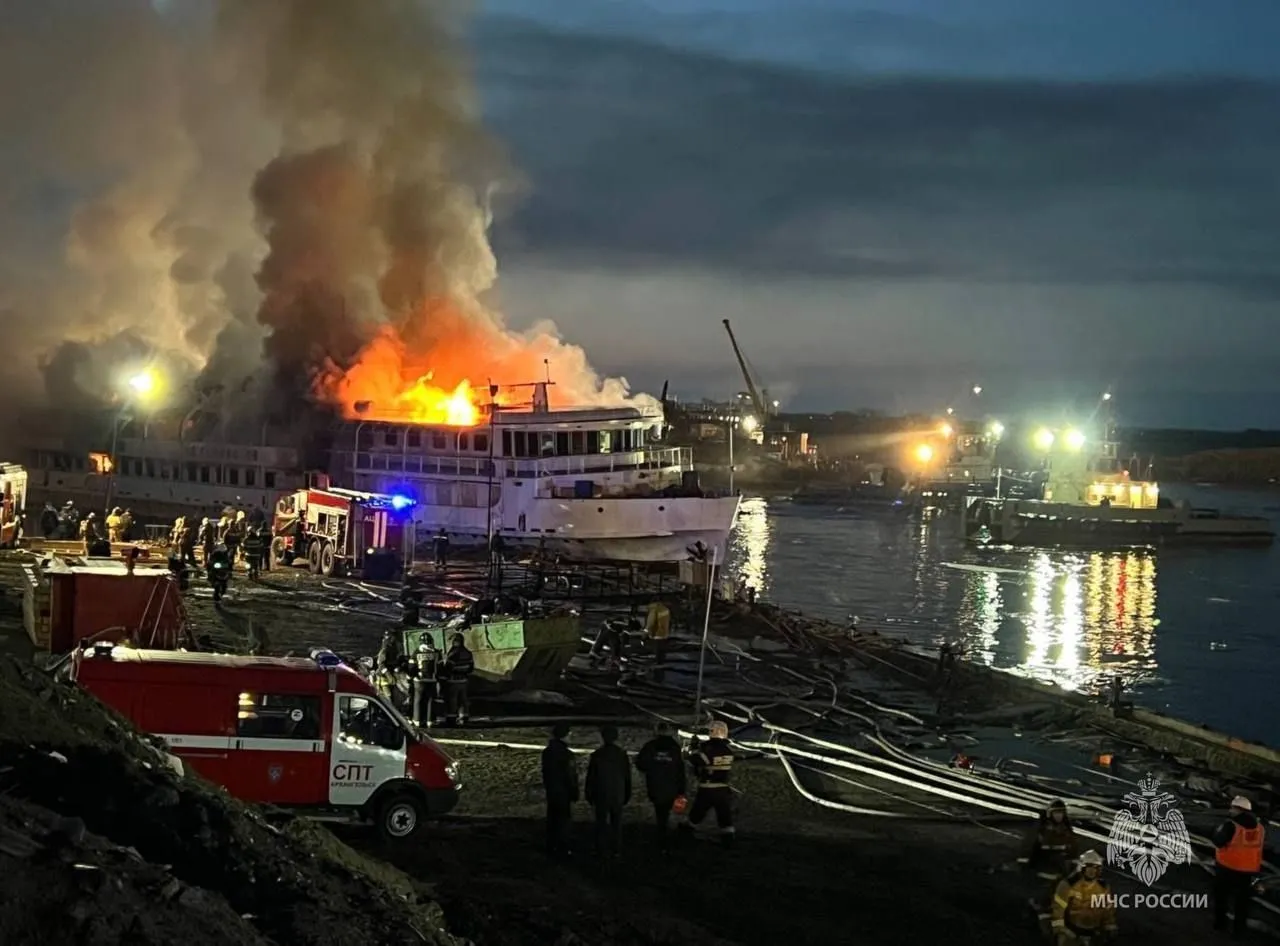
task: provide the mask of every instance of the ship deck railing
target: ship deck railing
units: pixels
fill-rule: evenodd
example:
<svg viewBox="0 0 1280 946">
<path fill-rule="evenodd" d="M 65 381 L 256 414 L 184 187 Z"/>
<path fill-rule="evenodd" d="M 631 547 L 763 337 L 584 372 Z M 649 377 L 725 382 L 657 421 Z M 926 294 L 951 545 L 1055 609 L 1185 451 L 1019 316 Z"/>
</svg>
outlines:
<svg viewBox="0 0 1280 946">
<path fill-rule="evenodd" d="M 624 472 L 649 472 L 690 469 L 692 464 L 692 450 L 682 447 L 661 447 L 614 453 L 533 458 L 499 457 L 421 454 L 404 451 L 361 451 L 354 455 L 353 473 L 399 473 L 425 476 L 528 479 L 578 475 L 585 476 Z"/>
</svg>

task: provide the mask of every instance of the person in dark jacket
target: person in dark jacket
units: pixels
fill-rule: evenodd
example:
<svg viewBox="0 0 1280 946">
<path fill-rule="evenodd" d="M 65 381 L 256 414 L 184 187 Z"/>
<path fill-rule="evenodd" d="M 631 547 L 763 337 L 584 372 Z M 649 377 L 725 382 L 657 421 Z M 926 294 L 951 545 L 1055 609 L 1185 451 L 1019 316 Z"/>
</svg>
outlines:
<svg viewBox="0 0 1280 946">
<path fill-rule="evenodd" d="M 690 759 L 697 777 L 697 790 L 686 821 L 681 827 L 691 832 L 711 811 L 715 812 L 717 824 L 723 843 L 727 846 L 732 843 L 735 833 L 732 816 L 732 791 L 730 780 L 734 757 L 726 723 L 717 720 L 709 728 L 709 740 L 691 748 Z"/>
<path fill-rule="evenodd" d="M 444 692 L 448 722 L 452 724 L 460 725 L 464 724 L 469 713 L 469 681 L 475 669 L 474 657 L 466 646 L 464 636 L 460 633 L 455 633 L 451 640 L 451 646 L 445 657 L 444 664 Z"/>
<path fill-rule="evenodd" d="M 1247 929 L 1247 921 L 1253 894 L 1253 886 L 1262 868 L 1265 843 L 1265 828 L 1253 811 L 1251 800 L 1237 795 L 1231 802 L 1228 819 L 1218 826 L 1211 837 L 1215 847 L 1215 874 L 1213 886 L 1214 910 L 1214 930 L 1226 931 L 1228 910 L 1232 913 L 1232 933 L 1237 938 L 1243 937 Z"/>
<path fill-rule="evenodd" d="M 671 734 L 670 727 L 661 721 L 656 727 L 654 738 L 645 743 L 636 756 L 635 767 L 645 778 L 647 795 L 653 805 L 658 846 L 665 851 L 669 844 L 668 826 L 675 800 L 686 793 L 686 772 L 680 744 Z"/>
<path fill-rule="evenodd" d="M 1045 879 L 1057 880 L 1069 867 L 1080 853 L 1078 841 L 1063 801 L 1055 799 L 1041 814 L 1038 824 L 1027 836 L 1019 862 L 1027 869 L 1046 875 Z"/>
<path fill-rule="evenodd" d="M 448 533 L 442 525 L 433 538 L 432 542 L 435 560 L 435 567 L 439 569 L 447 568 L 450 546 L 450 541 Z"/>
<path fill-rule="evenodd" d="M 554 858 L 564 858 L 570 855 L 569 830 L 572 818 L 572 806 L 580 797 L 577 765 L 573 754 L 566 741 L 571 727 L 561 722 L 553 727 L 550 739 L 541 756 L 542 776 L 547 808 L 547 853 Z"/>
<path fill-rule="evenodd" d="M 611 725 L 601 727 L 602 745 L 590 756 L 585 788 L 585 798 L 595 811 L 597 854 L 615 857 L 620 853 L 622 810 L 630 800 L 632 792 L 631 764 L 626 751 L 617 745 L 618 729 Z"/>
</svg>

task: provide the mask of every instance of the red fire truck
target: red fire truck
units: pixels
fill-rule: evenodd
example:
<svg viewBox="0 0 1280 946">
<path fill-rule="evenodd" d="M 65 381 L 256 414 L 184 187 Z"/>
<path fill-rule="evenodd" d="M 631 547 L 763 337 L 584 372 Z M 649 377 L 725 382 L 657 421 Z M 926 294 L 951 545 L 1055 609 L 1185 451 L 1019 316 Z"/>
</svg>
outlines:
<svg viewBox="0 0 1280 946">
<path fill-rule="evenodd" d="M 137 649 L 100 644 L 74 654 L 70 679 L 146 731 L 167 741 L 171 752 L 197 772 L 243 800 L 295 809 L 319 819 L 372 822 L 386 839 L 398 841 L 415 836 L 425 819 L 453 810 L 460 790 L 456 764 L 442 749 L 379 697 L 374 688 L 330 651 L 316 651 L 311 658 L 269 658 Z"/>
<path fill-rule="evenodd" d="M 329 487 L 297 490 L 281 497 L 277 504 L 273 522 L 272 561 L 278 567 L 290 567 L 298 560 L 306 561 L 311 572 L 328 576 L 351 573 L 375 580 L 393 579 L 408 560 L 414 546 L 412 500 L 406 497 L 378 494 Z"/>
</svg>

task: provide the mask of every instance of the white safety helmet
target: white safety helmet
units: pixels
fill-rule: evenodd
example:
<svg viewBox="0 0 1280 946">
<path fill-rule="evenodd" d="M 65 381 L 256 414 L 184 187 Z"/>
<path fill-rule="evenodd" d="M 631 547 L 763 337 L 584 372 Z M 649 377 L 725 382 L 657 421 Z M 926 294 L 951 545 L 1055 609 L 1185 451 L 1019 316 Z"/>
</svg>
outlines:
<svg viewBox="0 0 1280 946">
<path fill-rule="evenodd" d="M 1250 800 L 1243 796 L 1238 795 L 1231 800 L 1231 807 L 1245 811 L 1252 811 L 1252 805 Z"/>
<path fill-rule="evenodd" d="M 718 739 L 728 739 L 728 728 L 726 723 L 722 721 L 713 721 L 709 727 L 709 734 L 711 738 Z"/>
<path fill-rule="evenodd" d="M 1090 850 L 1085 852 L 1079 857 L 1078 862 L 1081 867 L 1092 866 L 1102 867 L 1104 863 L 1102 857 L 1096 851 Z"/>
</svg>

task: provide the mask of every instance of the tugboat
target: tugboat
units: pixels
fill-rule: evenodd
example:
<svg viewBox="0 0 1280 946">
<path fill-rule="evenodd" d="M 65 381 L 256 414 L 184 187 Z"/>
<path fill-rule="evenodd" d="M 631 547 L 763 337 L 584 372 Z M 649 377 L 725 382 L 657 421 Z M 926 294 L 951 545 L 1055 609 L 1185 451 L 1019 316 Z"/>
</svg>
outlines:
<svg viewBox="0 0 1280 946">
<path fill-rule="evenodd" d="M 1158 484 L 1151 478 L 1133 479 L 1117 458 L 1117 445 L 1110 429 L 1094 454 L 1086 450 L 1087 439 L 1080 430 L 1040 431 L 1036 440 L 1048 455 L 1043 499 L 967 497 L 963 517 L 965 539 L 981 544 L 1095 548 L 1219 543 L 1270 545 L 1275 536 L 1272 524 L 1267 518 L 1226 515 L 1215 509 L 1196 508 L 1184 501 L 1175 503 L 1160 496 Z"/>
</svg>

